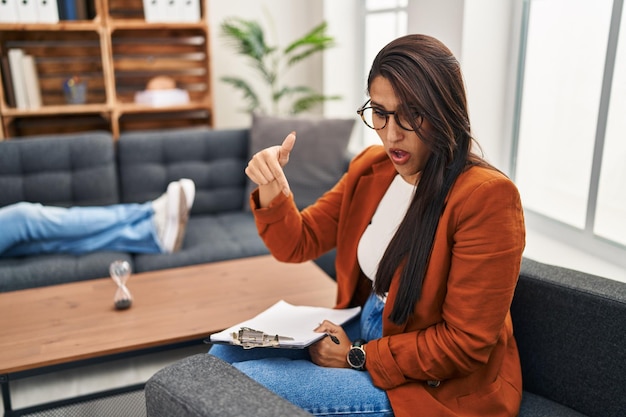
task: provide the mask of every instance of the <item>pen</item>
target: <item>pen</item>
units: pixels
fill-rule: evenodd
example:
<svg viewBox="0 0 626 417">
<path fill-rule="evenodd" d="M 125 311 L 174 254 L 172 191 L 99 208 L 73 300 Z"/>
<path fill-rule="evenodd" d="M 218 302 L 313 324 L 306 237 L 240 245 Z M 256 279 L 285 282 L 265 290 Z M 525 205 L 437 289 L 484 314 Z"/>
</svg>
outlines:
<svg viewBox="0 0 626 417">
<path fill-rule="evenodd" d="M 339 339 L 335 336 L 331 334 L 327 333 L 327 334 L 330 338 L 335 344 L 340 344 L 340 343 Z"/>
</svg>

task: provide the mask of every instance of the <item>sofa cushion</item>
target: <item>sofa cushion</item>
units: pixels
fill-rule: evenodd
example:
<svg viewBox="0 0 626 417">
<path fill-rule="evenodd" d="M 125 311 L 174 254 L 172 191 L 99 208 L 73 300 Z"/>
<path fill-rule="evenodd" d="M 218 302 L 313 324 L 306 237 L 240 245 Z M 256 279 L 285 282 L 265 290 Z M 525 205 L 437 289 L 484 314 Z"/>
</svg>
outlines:
<svg viewBox="0 0 626 417">
<path fill-rule="evenodd" d="M 585 415 L 540 396 L 524 391 L 523 393 L 519 416 L 520 417 L 586 417 Z"/>
<path fill-rule="evenodd" d="M 132 259 L 128 254 L 116 252 L 98 252 L 82 255 L 56 254 L 0 259 L 0 292 L 11 291 L 81 281 L 91 279 L 109 277 L 109 264 L 117 259 L 129 261 L 132 266 Z"/>
<path fill-rule="evenodd" d="M 626 397 L 623 392 L 626 381 L 626 345 L 624 336 L 626 327 L 626 287 L 623 283 L 571 270 L 524 259 L 511 309 L 515 336 L 520 352 L 524 390 L 561 404 L 586 415 L 599 417 L 622 416 L 626 406 Z"/>
<path fill-rule="evenodd" d="M 245 175 L 244 171 L 247 161 L 248 139 L 248 129 L 212 130 L 208 128 L 185 128 L 166 130 L 130 132 L 121 134 L 118 144 L 121 196 L 122 202 L 143 202 L 154 199 L 165 191 L 169 182 L 184 178 L 191 178 L 196 184 L 196 196 L 191 214 L 208 214 L 227 211 L 242 210 L 245 190 Z"/>
<path fill-rule="evenodd" d="M 249 158 L 257 152 L 268 147 L 281 144 L 285 137 L 292 131 L 296 131 L 297 135 L 296 143 L 290 157 L 289 163 L 283 168 L 290 185 L 297 206 L 301 209 L 315 202 L 320 196 L 334 185 L 345 171 L 347 149 L 354 123 L 354 119 L 300 118 L 295 117 L 289 118 L 276 117 L 254 114 L 250 134 L 250 141 Z M 248 180 L 246 196 L 257 186 Z M 245 204 L 246 209 L 250 210 L 247 198 Z"/>
<path fill-rule="evenodd" d="M 270 253 L 259 236 L 251 213 L 242 211 L 236 211 L 218 214 L 208 215 L 197 214 L 190 217 L 182 249 L 176 253 L 151 255 L 147 254 L 135 254 L 135 270 L 138 272 L 225 260 L 266 254 Z"/>
<path fill-rule="evenodd" d="M 0 146 L 0 207 L 22 201 L 37 202 L 48 205 L 64 206 L 81 205 L 105 205 L 119 202 L 117 172 L 114 153 L 114 140 L 108 132 L 89 132 L 85 133 L 52 135 L 3 141 Z"/>
</svg>

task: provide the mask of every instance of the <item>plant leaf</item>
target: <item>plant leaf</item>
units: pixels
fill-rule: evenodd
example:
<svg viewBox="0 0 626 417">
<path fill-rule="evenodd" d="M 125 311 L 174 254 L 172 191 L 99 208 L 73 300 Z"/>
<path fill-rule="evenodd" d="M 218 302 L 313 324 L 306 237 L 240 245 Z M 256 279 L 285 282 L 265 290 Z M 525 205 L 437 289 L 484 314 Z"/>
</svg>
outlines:
<svg viewBox="0 0 626 417">
<path fill-rule="evenodd" d="M 326 35 L 327 23 L 323 22 L 317 26 L 300 38 L 291 43 L 290 45 L 285 48 L 284 53 L 287 58 L 287 65 L 290 66 L 304 59 L 313 54 L 335 46 L 334 38 Z"/>
<path fill-rule="evenodd" d="M 278 101 L 282 98 L 286 96 L 290 96 L 298 93 L 315 94 L 315 91 L 310 88 L 305 86 L 301 86 L 291 87 L 286 86 L 274 93 L 272 97 L 274 101 Z"/>
<path fill-rule="evenodd" d="M 235 88 L 239 90 L 243 93 L 243 98 L 249 103 L 245 111 L 248 112 L 261 108 L 259 99 L 257 95 L 254 91 L 246 81 L 240 78 L 234 77 L 226 77 L 221 78 L 222 81 L 233 86 Z"/>
<path fill-rule="evenodd" d="M 263 79 L 269 84 L 273 84 L 277 77 L 276 71 L 272 70 L 270 66 L 267 65 L 267 61 L 271 61 L 271 57 L 278 49 L 267 45 L 262 27 L 256 21 L 248 20 L 236 17 L 232 17 L 225 20 L 221 26 L 223 36 L 227 38 L 236 49 L 239 54 L 243 55 L 251 60 L 251 65 L 259 71 Z"/>
<path fill-rule="evenodd" d="M 249 59 L 252 67 L 260 74 L 261 78 L 269 88 L 272 108 L 274 112 L 279 112 L 279 103 L 284 99 L 298 97 L 291 107 L 291 113 L 296 114 L 310 109 L 323 101 L 339 99 L 339 96 L 326 96 L 316 93 L 313 89 L 303 86 L 290 87 L 286 86 L 276 90 L 279 85 L 280 67 L 289 67 L 316 53 L 334 46 L 334 39 L 326 35 L 327 23 L 323 22 L 298 39 L 294 41 L 283 50 L 267 45 L 262 27 L 255 21 L 232 17 L 224 21 L 221 26 L 223 36 L 233 44 L 239 54 Z M 243 97 L 248 105 L 246 111 L 263 111 L 259 98 L 250 84 L 238 77 L 222 77 L 221 79 L 243 93 Z"/>
<path fill-rule="evenodd" d="M 275 49 L 267 45 L 264 38 L 264 34 L 263 30 L 257 22 L 235 17 L 231 17 L 224 21 L 221 26 L 222 33 L 226 38 L 230 40 L 240 54 L 245 55 L 257 61 L 262 61 L 265 56 Z"/>
<path fill-rule="evenodd" d="M 307 111 L 320 104 L 326 101 L 333 100 L 337 100 L 341 98 L 340 96 L 327 96 L 319 94 L 311 94 L 300 98 L 293 103 L 291 110 L 291 114 L 297 114 L 302 112 Z"/>
</svg>

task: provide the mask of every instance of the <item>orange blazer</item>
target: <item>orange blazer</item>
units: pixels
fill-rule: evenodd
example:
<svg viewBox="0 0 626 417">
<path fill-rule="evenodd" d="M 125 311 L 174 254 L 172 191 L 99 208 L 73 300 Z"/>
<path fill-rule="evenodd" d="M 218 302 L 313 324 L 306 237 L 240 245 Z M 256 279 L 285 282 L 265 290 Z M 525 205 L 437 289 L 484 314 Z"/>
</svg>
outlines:
<svg viewBox="0 0 626 417">
<path fill-rule="evenodd" d="M 459 176 L 449 194 L 439 223 L 429 264 L 423 284 L 421 299 L 415 304 L 413 316 L 402 326 L 388 320 L 398 289 L 399 273 L 393 278 L 383 316 L 383 337 L 366 344 L 367 359 L 366 367 L 375 385 L 386 390 L 396 417 L 411 416 L 514 416 L 518 414 L 522 389 L 521 372 L 509 309 L 518 277 L 525 238 L 523 212 L 518 191 L 512 181 L 498 171 L 482 167 L 472 167 Z M 259 233 L 275 258 L 285 262 L 300 262 L 313 259 L 336 246 L 337 309 L 362 304 L 371 290 L 371 283 L 361 272 L 357 259 L 358 242 L 392 180 L 397 173 L 381 146 L 371 146 L 353 159 L 347 172 L 337 184 L 314 204 L 299 213 L 292 198 L 280 193 L 266 209 L 258 209 L 258 191 L 252 194 L 251 201 Z"/>
</svg>

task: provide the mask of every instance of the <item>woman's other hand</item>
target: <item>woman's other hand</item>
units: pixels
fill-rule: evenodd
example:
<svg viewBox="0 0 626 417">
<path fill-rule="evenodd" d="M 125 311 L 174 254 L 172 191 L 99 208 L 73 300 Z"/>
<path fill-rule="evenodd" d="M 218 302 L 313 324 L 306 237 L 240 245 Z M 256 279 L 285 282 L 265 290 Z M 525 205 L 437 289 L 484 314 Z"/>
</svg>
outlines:
<svg viewBox="0 0 626 417">
<path fill-rule="evenodd" d="M 291 132 L 284 140 L 282 144 L 266 148 L 256 153 L 249 162 L 245 170 L 246 175 L 256 184 L 259 186 L 259 202 L 261 207 L 268 207 L 269 203 L 282 191 L 286 195 L 290 195 L 290 189 L 289 184 L 282 168 L 288 163 L 290 154 L 294 146 L 296 138 L 295 132 Z"/>
<path fill-rule="evenodd" d="M 322 333 L 327 333 L 329 336 L 322 339 L 309 347 L 309 352 L 311 356 L 312 362 L 320 366 L 336 368 L 349 368 L 347 361 L 347 354 L 351 347 L 351 342 L 347 335 L 342 327 L 326 320 L 313 330 Z M 333 342 L 333 337 L 340 342 L 339 343 Z"/>
</svg>

